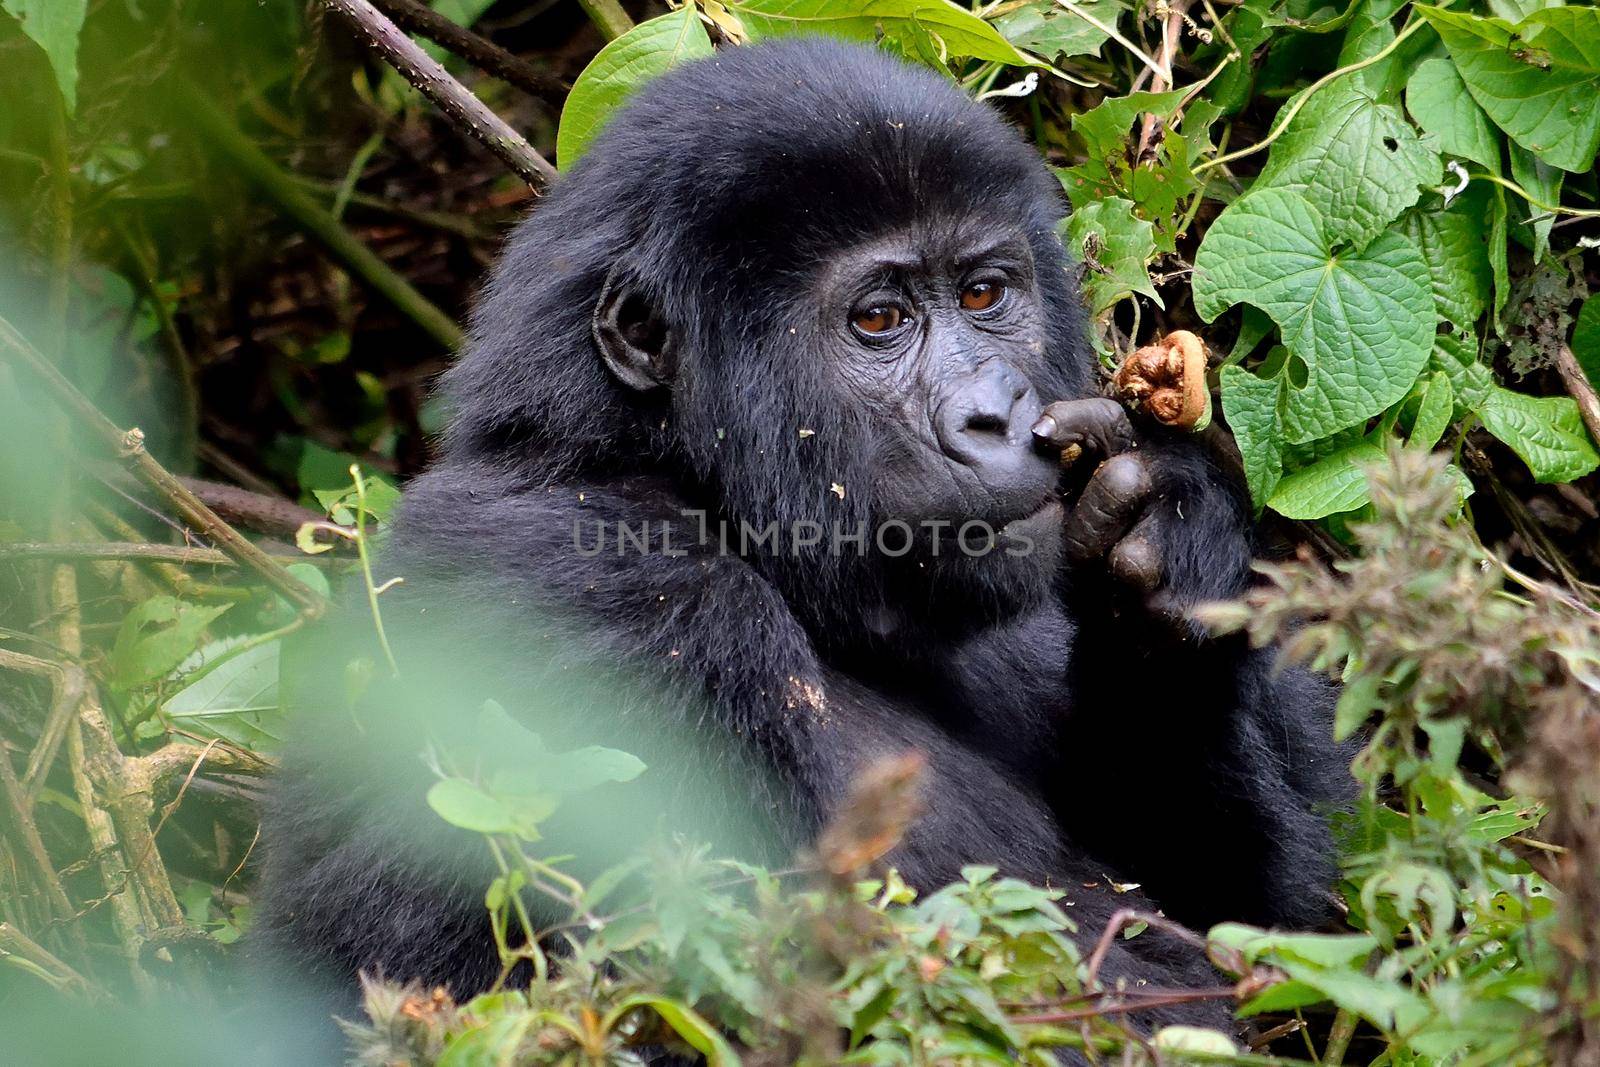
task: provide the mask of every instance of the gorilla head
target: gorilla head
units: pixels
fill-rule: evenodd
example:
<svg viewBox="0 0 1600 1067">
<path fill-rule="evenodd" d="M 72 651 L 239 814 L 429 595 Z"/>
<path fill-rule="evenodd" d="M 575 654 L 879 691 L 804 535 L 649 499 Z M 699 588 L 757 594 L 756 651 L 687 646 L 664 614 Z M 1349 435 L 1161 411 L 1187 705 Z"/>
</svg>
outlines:
<svg viewBox="0 0 1600 1067">
<path fill-rule="evenodd" d="M 559 482 L 598 475 L 658 474 L 698 493 L 691 504 L 738 528 L 777 531 L 751 558 L 816 623 L 847 640 L 900 627 L 891 604 L 938 604 L 940 618 L 982 621 L 1042 595 L 1055 568 L 1060 512 L 1055 498 L 1056 462 L 1035 448 L 1030 430 L 1045 401 L 1083 393 L 1090 363 L 1080 342 L 1080 313 L 1056 230 L 1060 188 L 1033 152 L 989 111 L 937 76 L 866 49 L 814 40 L 732 49 L 669 74 L 618 115 L 512 240 L 473 324 L 479 341 L 448 381 L 458 408 L 446 460 L 524 464 L 530 479 Z"/>
</svg>

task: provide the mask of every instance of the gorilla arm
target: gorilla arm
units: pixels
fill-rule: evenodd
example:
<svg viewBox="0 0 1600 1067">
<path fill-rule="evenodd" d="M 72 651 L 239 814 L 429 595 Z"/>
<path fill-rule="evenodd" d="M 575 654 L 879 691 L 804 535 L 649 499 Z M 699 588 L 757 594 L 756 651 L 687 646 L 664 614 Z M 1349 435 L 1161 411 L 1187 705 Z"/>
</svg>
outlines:
<svg viewBox="0 0 1600 1067">
<path fill-rule="evenodd" d="M 1253 532 L 1243 489 L 1193 434 L 1133 425 L 1119 404 L 1105 398 L 1052 403 L 1034 428 L 1038 438 L 1056 448 L 1076 444 L 1089 454 L 1079 464 L 1098 463 L 1067 513 L 1064 543 L 1070 562 L 1064 599 L 1077 626 L 1066 737 L 1090 751 L 1121 752 L 1138 767 L 1131 775 L 1123 761 L 1077 761 L 1056 803 L 1060 812 L 1094 810 L 1092 818 L 1067 821 L 1068 830 L 1142 881 L 1178 920 L 1201 926 L 1226 918 L 1306 926 L 1328 913 L 1333 854 L 1321 808 L 1347 799 L 1352 789 L 1346 760 L 1331 738 L 1332 688 L 1303 670 L 1274 668 L 1275 649 L 1252 650 L 1241 638 L 1213 639 L 1188 615 L 1197 604 L 1238 595 L 1248 581 Z"/>
<path fill-rule="evenodd" d="M 445 666 L 454 709 L 491 696 L 511 708 L 540 705 L 540 685 L 583 665 L 628 662 L 629 686 L 601 684 L 584 700 L 560 700 L 558 717 L 581 731 L 551 738 L 552 748 L 588 743 L 611 744 L 642 756 L 650 770 L 629 788 L 650 790 L 636 817 L 576 841 L 586 853 L 625 853 L 637 847 L 640 825 L 663 821 L 694 836 L 698 812 L 733 809 L 780 824 L 779 834 L 748 859 L 781 865 L 809 842 L 867 762 L 915 748 L 925 755 L 924 810 L 888 860 L 925 892 L 956 879 L 967 863 L 991 863 L 1010 874 L 1067 889 L 1086 948 L 1118 907 L 1150 907 L 1137 893 L 1113 897 L 1104 884 L 1109 870 L 1066 841 L 1046 803 L 991 758 L 949 737 L 922 711 L 820 663 L 782 599 L 743 561 L 729 554 L 575 554 L 572 539 L 576 519 L 661 523 L 682 515 L 661 482 L 635 478 L 583 489 L 520 487 L 493 472 L 444 467 L 412 483 L 388 565 L 406 576 L 409 613 L 399 597 L 385 613 L 398 642 L 417 642 L 399 655 L 408 672 L 423 650 Z M 338 980 L 361 968 L 449 984 L 462 996 L 491 981 L 496 969 L 481 897 L 490 876 L 479 841 L 440 824 L 445 841 L 420 860 L 401 810 L 424 822 L 428 774 L 401 730 L 396 751 L 377 756 L 370 730 L 355 744 L 363 765 L 301 766 L 278 799 L 268 899 L 288 904 L 265 918 L 278 943 L 321 953 L 296 957 Z M 1114 945 L 1102 974 L 1164 986 L 1213 984 L 1216 976 L 1192 949 L 1154 933 Z M 1151 1013 L 1148 1021 L 1222 1021 L 1212 1005 Z M 554 852 L 573 851 L 571 835 L 552 825 L 545 839 Z M 690 735 L 693 751 L 661 742 L 671 733 Z M 540 601 L 567 605 L 558 618 L 533 610 Z M 317 747 L 327 748 L 326 724 L 317 728 Z"/>
</svg>

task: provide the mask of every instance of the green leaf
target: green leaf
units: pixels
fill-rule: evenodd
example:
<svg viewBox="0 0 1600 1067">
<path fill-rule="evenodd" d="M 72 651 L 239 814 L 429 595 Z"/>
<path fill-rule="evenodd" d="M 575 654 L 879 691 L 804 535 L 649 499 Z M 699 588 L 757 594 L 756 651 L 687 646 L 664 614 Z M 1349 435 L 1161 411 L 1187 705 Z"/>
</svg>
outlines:
<svg viewBox="0 0 1600 1067">
<path fill-rule="evenodd" d="M 1038 0 L 1000 17 L 994 23 L 996 29 L 1015 46 L 1051 60 L 1063 57 L 1098 54 L 1108 38 L 1104 31 L 1052 0 Z M 1106 25 L 1114 25 L 1125 8 L 1118 0 L 1085 0 L 1075 6 Z"/>
<path fill-rule="evenodd" d="M 1434 338 L 1434 307 L 1428 267 L 1414 241 L 1398 232 L 1386 232 L 1360 253 L 1335 253 L 1322 213 L 1302 195 L 1286 189 L 1268 189 L 1246 195 L 1223 212 L 1209 230 L 1196 257 L 1193 293 L 1196 310 L 1208 322 L 1235 303 L 1249 303 L 1268 313 L 1280 327 L 1283 343 L 1306 369 L 1303 386 L 1292 372 L 1280 411 L 1287 441 L 1304 442 L 1331 435 L 1383 411 L 1406 395 L 1428 357 Z"/>
<path fill-rule="evenodd" d="M 1488 190 L 1476 184 L 1445 208 L 1440 197 L 1432 197 L 1426 205 L 1404 215 L 1399 229 L 1415 242 L 1428 269 L 1431 289 L 1439 320 L 1469 328 L 1485 311 L 1493 294 L 1493 274 L 1488 253 L 1490 200 Z"/>
<path fill-rule="evenodd" d="M 1394 105 L 1377 103 L 1356 79 L 1344 76 L 1312 95 L 1272 150 L 1269 161 L 1251 189 L 1255 191 L 1276 188 L 1298 190 L 1322 210 L 1324 235 L 1331 247 L 1348 242 L 1358 250 L 1365 247 L 1421 195 L 1421 187 L 1440 183 L 1443 163 L 1433 145 L 1422 142 Z"/>
<path fill-rule="evenodd" d="M 125 692 L 164 677 L 198 649 L 206 627 L 233 605 L 199 606 L 168 596 L 157 596 L 140 603 L 123 618 L 110 657 L 110 682 L 115 690 Z"/>
<path fill-rule="evenodd" d="M 1419 4 L 1416 9 L 1439 33 L 1471 95 L 1493 121 L 1515 141 L 1550 164 L 1575 173 L 1589 170 L 1600 147 L 1600 108 L 1595 105 L 1600 88 L 1600 9 L 1588 6 L 1536 10 L 1515 27 L 1500 18 L 1483 18 Z"/>
<path fill-rule="evenodd" d="M 1093 315 L 1098 317 L 1120 300 L 1136 293 L 1148 296 L 1159 306 L 1164 306 L 1149 277 L 1147 266 L 1156 254 L 1152 223 L 1135 217 L 1132 202 L 1121 198 L 1107 198 L 1076 211 L 1066 220 L 1065 227 L 1071 248 L 1084 265 L 1083 288 Z"/>
<path fill-rule="evenodd" d="M 1437 138 L 1443 152 L 1478 163 L 1491 173 L 1498 174 L 1500 170 L 1499 137 L 1485 112 L 1475 103 L 1451 60 L 1440 55 L 1420 63 L 1406 85 L 1405 98 L 1406 108 L 1423 130 Z"/>
<path fill-rule="evenodd" d="M 75 112 L 78 75 L 77 56 L 80 35 L 87 8 L 87 0 L 0 0 L 0 9 L 18 19 L 24 33 L 41 47 L 47 56 L 69 116 Z"/>
<path fill-rule="evenodd" d="M 1337 967 L 1364 960 L 1377 945 L 1376 939 L 1367 934 L 1314 934 L 1271 931 L 1238 923 L 1224 923 L 1212 928 L 1207 935 L 1207 940 L 1241 952 L 1248 962 L 1255 963 L 1266 957 L 1280 958 L 1286 956 L 1322 966 Z"/>
<path fill-rule="evenodd" d="M 1600 388 L 1600 296 L 1591 296 L 1584 301 L 1576 319 L 1570 347 L 1591 385 Z"/>
<path fill-rule="evenodd" d="M 733 1048 L 714 1026 L 688 1006 L 676 1000 L 661 995 L 636 994 L 623 999 L 606 1017 L 611 1026 L 628 1012 L 640 1008 L 645 1008 L 654 1012 L 685 1042 L 706 1057 L 708 1067 L 738 1067 L 740 1060 Z"/>
<path fill-rule="evenodd" d="M 538 1018 L 535 1013 L 523 1011 L 491 1016 L 487 1022 L 464 1030 L 450 1038 L 435 1062 L 438 1067 L 508 1067 L 517 1061 L 517 1053 L 526 1032 Z"/>
<path fill-rule="evenodd" d="M 1430 375 L 1423 387 L 1417 413 L 1406 446 L 1421 450 L 1430 450 L 1438 443 L 1451 421 L 1454 408 L 1454 391 L 1447 373 L 1436 371 Z"/>
<path fill-rule="evenodd" d="M 1383 679 L 1381 675 L 1372 673 L 1361 673 L 1346 682 L 1336 704 L 1334 722 L 1334 740 L 1342 741 L 1349 737 L 1366 722 L 1371 713 L 1383 706 L 1380 694 Z"/>
<path fill-rule="evenodd" d="M 897 38 L 915 26 L 939 40 L 951 55 L 995 61 L 1016 66 L 1035 65 L 1035 61 L 1020 52 L 992 26 L 968 10 L 946 0 L 742 0 L 727 5 L 755 39 L 801 34 L 822 34 L 870 43 L 882 35 Z"/>
<path fill-rule="evenodd" d="M 1257 508 L 1263 507 L 1272 495 L 1282 474 L 1282 432 L 1277 411 L 1281 385 L 1277 379 L 1264 379 L 1237 365 L 1226 365 L 1220 371 L 1222 402 L 1227 420 L 1239 447 L 1252 500 Z"/>
<path fill-rule="evenodd" d="M 1158 225 L 1157 247 L 1170 252 L 1175 247 L 1174 220 L 1178 203 L 1200 187 L 1190 165 L 1191 142 L 1168 127 L 1153 154 L 1132 165 L 1134 131 L 1146 113 L 1169 119 L 1183 98 L 1181 90 L 1158 93 L 1140 92 L 1105 100 L 1087 112 L 1072 117 L 1073 131 L 1085 142 L 1085 162 L 1058 172 L 1074 207 L 1082 211 L 1102 199 L 1120 197 L 1131 201 L 1136 215 Z M 1205 142 L 1204 115 L 1192 108 L 1183 128 L 1199 130 L 1198 141 Z"/>
<path fill-rule="evenodd" d="M 1358 509 L 1371 501 L 1365 472 L 1367 465 L 1383 460 L 1383 449 L 1371 440 L 1363 439 L 1355 444 L 1324 457 L 1304 468 L 1284 476 L 1266 505 L 1287 518 L 1309 520 Z"/>
<path fill-rule="evenodd" d="M 1541 483 L 1570 481 L 1594 470 L 1600 461 L 1580 416 L 1576 403 L 1569 397 L 1533 397 L 1496 386 L 1490 391 L 1479 413 L 1486 429 L 1514 450 Z"/>
<path fill-rule="evenodd" d="M 194 732 L 220 737 L 253 749 L 267 749 L 279 742 L 278 722 L 283 714 L 279 695 L 280 641 L 270 641 L 223 659 L 166 701 L 162 709 L 166 715 Z M 233 638 L 211 643 L 194 656 L 196 668 L 225 655 L 243 639 Z"/>
<path fill-rule="evenodd" d="M 642 84 L 684 61 L 713 54 L 710 39 L 699 20 L 695 6 L 691 4 L 639 24 L 605 46 L 585 68 L 568 95 L 561 116 L 557 141 L 557 158 L 562 168 L 570 168 L 607 122 L 615 110 Z"/>
<path fill-rule="evenodd" d="M 484 834 L 516 833 L 517 822 L 508 806 L 471 783 L 461 779 L 449 778 L 435 783 L 429 790 L 426 797 L 429 806 L 446 822 L 461 828 Z"/>
</svg>

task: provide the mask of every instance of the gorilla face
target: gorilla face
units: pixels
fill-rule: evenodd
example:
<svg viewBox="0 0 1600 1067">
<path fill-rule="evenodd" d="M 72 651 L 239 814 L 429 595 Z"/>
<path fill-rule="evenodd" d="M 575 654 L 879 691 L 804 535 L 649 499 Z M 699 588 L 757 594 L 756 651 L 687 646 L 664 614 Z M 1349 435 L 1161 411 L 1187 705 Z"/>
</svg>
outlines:
<svg viewBox="0 0 1600 1067">
<path fill-rule="evenodd" d="M 928 538 L 956 536 L 968 522 L 995 532 L 1052 506 L 1057 465 L 1034 445 L 1031 429 L 1042 408 L 1035 381 L 1043 356 L 1043 326 L 1032 253 L 1025 236 L 1008 226 L 973 221 L 952 227 L 918 227 L 866 242 L 839 255 L 827 270 L 818 301 L 822 332 L 839 380 L 868 415 L 878 461 L 874 479 L 876 520 L 903 520 Z"/>
</svg>

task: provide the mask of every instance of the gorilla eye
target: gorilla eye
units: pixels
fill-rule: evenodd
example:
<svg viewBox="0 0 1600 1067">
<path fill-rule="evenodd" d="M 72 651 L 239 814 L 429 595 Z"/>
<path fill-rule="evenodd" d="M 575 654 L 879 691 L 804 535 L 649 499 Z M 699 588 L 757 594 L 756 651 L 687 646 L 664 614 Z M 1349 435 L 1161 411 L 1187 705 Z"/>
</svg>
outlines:
<svg viewBox="0 0 1600 1067">
<path fill-rule="evenodd" d="M 866 308 L 855 313 L 852 318 L 852 324 L 859 333 L 871 336 L 880 336 L 892 332 L 900 327 L 907 318 L 904 309 L 896 305 L 880 305 Z"/>
<path fill-rule="evenodd" d="M 1005 288 L 1002 284 L 993 282 L 980 282 L 969 286 L 963 291 L 960 298 L 962 307 L 968 311 L 979 312 L 991 309 L 999 303 L 1005 292 Z"/>
</svg>

